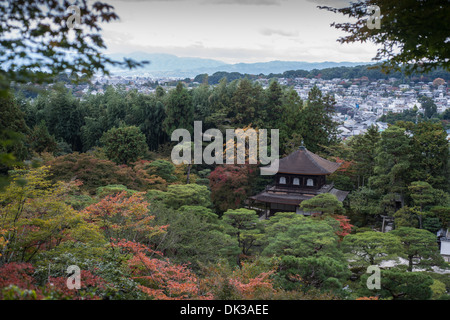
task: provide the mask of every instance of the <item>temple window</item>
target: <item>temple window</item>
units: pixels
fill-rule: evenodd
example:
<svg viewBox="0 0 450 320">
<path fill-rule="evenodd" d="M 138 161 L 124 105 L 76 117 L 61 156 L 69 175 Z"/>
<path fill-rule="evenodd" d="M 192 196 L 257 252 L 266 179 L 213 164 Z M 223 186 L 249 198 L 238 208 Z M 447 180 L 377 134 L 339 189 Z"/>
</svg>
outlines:
<svg viewBox="0 0 450 320">
<path fill-rule="evenodd" d="M 293 181 L 293 185 L 300 185 L 300 182 L 299 178 L 294 178 Z"/>
<path fill-rule="evenodd" d="M 313 179 L 307 179 L 307 181 L 306 185 L 309 186 L 314 186 L 314 184 Z"/>
<path fill-rule="evenodd" d="M 286 184 L 286 178 L 284 177 L 280 177 L 279 182 L 281 184 Z"/>
</svg>

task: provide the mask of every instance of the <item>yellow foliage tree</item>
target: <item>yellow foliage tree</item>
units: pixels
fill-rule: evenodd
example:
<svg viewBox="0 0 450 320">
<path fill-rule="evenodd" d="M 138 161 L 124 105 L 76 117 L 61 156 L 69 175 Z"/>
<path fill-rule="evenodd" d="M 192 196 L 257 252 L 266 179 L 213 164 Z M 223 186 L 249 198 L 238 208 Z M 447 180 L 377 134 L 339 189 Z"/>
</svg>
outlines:
<svg viewBox="0 0 450 320">
<path fill-rule="evenodd" d="M 53 248 L 68 240 L 85 243 L 90 241 L 101 242 L 105 241 L 97 226 L 86 221 L 86 214 L 75 210 L 64 202 L 64 197 L 77 184 L 73 183 L 52 183 L 48 178 L 49 167 L 44 166 L 39 168 L 25 169 L 17 169 L 11 175 L 12 182 L 0 195 L 0 229 L 2 233 L 0 240 L 0 265 L 14 261 L 28 262 L 39 252 Z"/>
</svg>

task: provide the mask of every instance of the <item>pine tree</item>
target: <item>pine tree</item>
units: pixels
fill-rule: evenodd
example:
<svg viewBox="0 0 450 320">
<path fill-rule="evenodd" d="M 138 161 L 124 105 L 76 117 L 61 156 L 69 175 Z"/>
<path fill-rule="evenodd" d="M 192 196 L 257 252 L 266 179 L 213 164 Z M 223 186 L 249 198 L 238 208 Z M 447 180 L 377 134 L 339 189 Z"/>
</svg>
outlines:
<svg viewBox="0 0 450 320">
<path fill-rule="evenodd" d="M 337 134 L 337 123 L 331 118 L 334 112 L 334 102 L 330 96 L 323 96 L 321 91 L 315 85 L 310 91 L 308 95 L 308 100 L 306 106 L 302 108 L 301 125 L 301 130 L 300 134 L 303 138 L 306 146 L 310 151 L 316 153 L 323 150 L 323 146 L 329 146 L 334 144 L 338 141 Z"/>
<path fill-rule="evenodd" d="M 164 130 L 170 137 L 174 130 L 179 129 L 186 129 L 192 133 L 193 128 L 194 114 L 194 107 L 191 95 L 186 88 L 184 88 L 182 83 L 179 82 L 174 90 L 169 91 L 166 101 L 166 114 L 167 116 L 163 123 Z"/>
<path fill-rule="evenodd" d="M 397 126 L 392 126 L 382 132 L 381 137 L 376 150 L 377 154 L 375 160 L 374 175 L 369 178 L 369 186 L 375 190 L 383 200 L 382 205 L 387 212 L 393 213 L 396 209 L 396 199 L 400 200 L 402 207 L 404 204 L 407 187 L 411 181 L 411 165 L 412 153 L 410 142 L 411 138 L 406 134 L 405 129 Z"/>
</svg>

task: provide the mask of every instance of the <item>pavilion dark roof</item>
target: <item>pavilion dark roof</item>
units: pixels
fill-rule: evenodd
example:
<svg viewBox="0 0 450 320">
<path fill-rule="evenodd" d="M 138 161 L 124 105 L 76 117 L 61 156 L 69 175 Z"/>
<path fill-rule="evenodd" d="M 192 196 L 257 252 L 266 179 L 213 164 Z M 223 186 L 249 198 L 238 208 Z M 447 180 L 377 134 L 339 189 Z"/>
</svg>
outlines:
<svg viewBox="0 0 450 320">
<path fill-rule="evenodd" d="M 327 160 L 311 152 L 304 147 L 301 147 L 295 151 L 287 156 L 283 158 L 278 160 L 278 173 L 296 174 L 313 175 L 326 175 L 331 174 L 339 168 L 341 164 Z M 274 166 L 276 163 L 274 161 Z"/>
</svg>

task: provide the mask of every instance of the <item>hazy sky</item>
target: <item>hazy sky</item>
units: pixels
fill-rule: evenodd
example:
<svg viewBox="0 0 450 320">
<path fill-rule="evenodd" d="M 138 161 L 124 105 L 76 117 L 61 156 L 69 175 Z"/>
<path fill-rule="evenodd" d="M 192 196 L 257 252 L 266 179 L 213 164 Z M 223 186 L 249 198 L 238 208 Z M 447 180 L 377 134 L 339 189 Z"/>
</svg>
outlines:
<svg viewBox="0 0 450 320">
<path fill-rule="evenodd" d="M 339 44 L 336 40 L 345 34 L 329 26 L 332 21 L 345 21 L 346 17 L 316 8 L 320 4 L 331 4 L 339 7 L 348 4 L 345 0 L 134 0 L 103 0 L 114 7 L 121 20 L 103 25 L 103 36 L 107 44 L 109 53 L 127 53 L 135 51 L 142 51 L 154 53 L 169 53 L 184 57 L 196 57 L 217 59 L 228 63 L 247 62 L 263 62 L 275 60 L 307 61 L 311 62 L 326 61 L 341 61 L 368 62 L 375 56 L 376 48 L 373 44 Z"/>
</svg>

